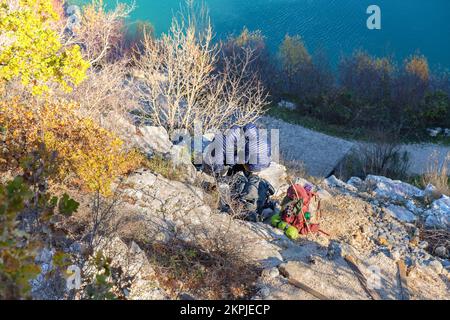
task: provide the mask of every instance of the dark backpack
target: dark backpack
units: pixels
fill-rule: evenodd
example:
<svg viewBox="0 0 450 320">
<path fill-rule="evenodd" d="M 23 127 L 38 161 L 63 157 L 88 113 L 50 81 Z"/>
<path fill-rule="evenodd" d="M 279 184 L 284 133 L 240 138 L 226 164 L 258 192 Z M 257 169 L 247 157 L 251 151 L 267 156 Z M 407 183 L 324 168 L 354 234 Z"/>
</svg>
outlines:
<svg viewBox="0 0 450 320">
<path fill-rule="evenodd" d="M 256 175 L 251 174 L 248 176 L 242 175 L 238 175 L 238 180 L 235 184 L 233 192 L 234 198 L 243 204 L 243 208 L 246 212 L 248 220 L 260 221 L 260 216 L 263 210 L 269 206 L 269 197 L 275 194 L 275 190 L 269 182 Z"/>
</svg>

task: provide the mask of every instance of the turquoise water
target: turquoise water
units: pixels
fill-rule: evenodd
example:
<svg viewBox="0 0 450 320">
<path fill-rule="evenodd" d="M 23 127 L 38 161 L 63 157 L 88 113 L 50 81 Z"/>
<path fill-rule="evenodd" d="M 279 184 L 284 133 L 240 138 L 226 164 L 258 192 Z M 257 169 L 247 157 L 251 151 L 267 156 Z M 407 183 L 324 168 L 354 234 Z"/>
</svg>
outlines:
<svg viewBox="0 0 450 320">
<path fill-rule="evenodd" d="M 398 61 L 417 51 L 427 56 L 431 64 L 436 67 L 440 65 L 450 69 L 450 0 L 281 0 L 204 0 L 208 6 L 217 37 L 223 37 L 231 33 L 237 33 L 245 26 L 252 30 L 259 29 L 265 34 L 270 47 L 274 52 L 285 34 L 301 34 L 309 50 L 314 51 L 320 48 L 326 51 L 332 61 L 336 61 L 341 54 L 347 54 L 358 48 L 363 48 L 375 55 L 394 55 Z M 166 32 L 169 26 L 172 13 L 177 11 L 183 0 L 136 0 L 137 8 L 129 20 L 148 20 L 155 26 L 157 33 Z M 382 13 L 382 30 L 368 30 L 366 26 L 367 15 L 366 8 L 373 4 L 380 6 Z M 116 0 L 104 0 L 110 3 L 116 3 Z"/>
</svg>

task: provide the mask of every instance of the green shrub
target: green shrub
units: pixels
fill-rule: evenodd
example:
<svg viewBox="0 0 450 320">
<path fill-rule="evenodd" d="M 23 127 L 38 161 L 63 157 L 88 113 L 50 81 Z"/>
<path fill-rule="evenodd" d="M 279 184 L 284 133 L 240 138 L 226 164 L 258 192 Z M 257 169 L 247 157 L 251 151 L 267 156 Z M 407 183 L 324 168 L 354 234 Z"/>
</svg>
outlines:
<svg viewBox="0 0 450 320">
<path fill-rule="evenodd" d="M 51 237 L 49 233 L 53 224 L 53 217 L 58 214 L 67 217 L 71 216 L 78 208 L 79 204 L 66 194 L 60 198 L 51 195 L 46 191 L 47 180 L 51 171 L 45 164 L 39 152 L 34 152 L 23 164 L 23 175 L 19 176 L 3 185 L 0 185 L 0 299 L 26 299 L 30 297 L 30 280 L 37 276 L 40 271 L 39 267 L 35 264 L 35 257 L 39 249 L 43 248 L 47 240 Z M 24 226 L 19 224 L 18 220 L 19 216 L 29 216 L 33 221 L 29 224 L 35 227 L 30 232 L 26 232 Z"/>
<path fill-rule="evenodd" d="M 435 92 L 430 92 L 426 95 L 423 107 L 422 118 L 418 125 L 424 125 L 424 124 L 428 127 L 433 126 L 437 126 L 450 127 L 450 100 L 448 94 L 439 90 Z"/>
</svg>

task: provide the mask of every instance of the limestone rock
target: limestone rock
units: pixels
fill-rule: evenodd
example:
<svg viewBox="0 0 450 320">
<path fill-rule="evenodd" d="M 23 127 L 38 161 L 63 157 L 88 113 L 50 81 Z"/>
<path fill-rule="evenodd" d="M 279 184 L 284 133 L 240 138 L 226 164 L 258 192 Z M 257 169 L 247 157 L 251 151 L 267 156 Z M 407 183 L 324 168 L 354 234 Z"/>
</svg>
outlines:
<svg viewBox="0 0 450 320">
<path fill-rule="evenodd" d="M 303 187 L 304 187 L 308 185 L 314 188 L 317 188 L 314 185 L 314 184 L 307 180 L 303 178 L 299 177 L 296 178 L 294 183 L 302 186 Z"/>
<path fill-rule="evenodd" d="M 360 188 L 363 186 L 364 182 L 361 178 L 357 177 L 351 177 L 347 182 L 347 184 L 355 187 L 359 189 Z"/>
<path fill-rule="evenodd" d="M 353 192 L 357 192 L 358 190 L 357 188 L 352 185 L 346 183 L 340 180 L 333 175 L 332 176 L 328 178 L 324 181 L 327 186 L 331 188 L 339 188 Z"/>
<path fill-rule="evenodd" d="M 119 237 L 115 237 L 112 239 L 103 239 L 95 250 L 96 251 L 100 250 L 108 257 L 112 258 L 111 266 L 122 271 L 124 279 L 131 279 L 131 284 L 126 293 L 127 299 L 136 300 L 156 300 L 167 299 L 167 295 L 158 287 L 160 287 L 155 277 L 155 272 L 151 266 L 145 253 L 136 243 L 132 242 L 129 248 Z"/>
<path fill-rule="evenodd" d="M 413 222 L 418 218 L 412 212 L 403 207 L 394 205 L 390 205 L 390 206 L 384 209 L 386 213 L 390 215 L 400 221 L 409 223 Z"/>
<path fill-rule="evenodd" d="M 286 192 L 288 186 L 287 179 L 287 172 L 286 167 L 280 164 L 271 161 L 270 167 L 261 171 L 256 174 L 260 177 L 266 180 L 274 187 L 275 191 L 275 196 L 279 196 Z"/>
<path fill-rule="evenodd" d="M 135 138 L 138 146 L 142 149 L 148 153 L 165 154 L 169 153 L 172 147 L 172 143 L 170 139 L 169 135 L 165 128 L 162 127 L 150 126 L 139 127 L 138 130 L 141 134 Z"/>
<path fill-rule="evenodd" d="M 431 208 L 424 213 L 426 217 L 425 224 L 427 227 L 448 228 L 450 227 L 450 197 L 444 195 L 441 199 L 437 200 L 432 203 Z"/>
<path fill-rule="evenodd" d="M 419 198 L 424 197 L 424 192 L 418 188 L 402 181 L 394 180 L 385 177 L 370 175 L 366 177 L 365 184 L 370 187 L 374 190 L 375 197 L 379 198 L 386 199 L 398 201 L 407 201 L 408 199 Z"/>
</svg>

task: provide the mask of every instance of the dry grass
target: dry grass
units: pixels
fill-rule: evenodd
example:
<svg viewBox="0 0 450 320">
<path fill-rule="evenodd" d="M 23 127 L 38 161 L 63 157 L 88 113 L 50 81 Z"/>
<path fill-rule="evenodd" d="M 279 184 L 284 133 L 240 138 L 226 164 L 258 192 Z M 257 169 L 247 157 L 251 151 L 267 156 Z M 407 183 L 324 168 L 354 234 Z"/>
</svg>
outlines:
<svg viewBox="0 0 450 320">
<path fill-rule="evenodd" d="M 297 178 L 302 178 L 318 186 L 324 179 L 324 177 L 316 176 L 312 176 L 308 174 L 305 165 L 302 161 L 296 160 L 290 160 L 293 158 L 290 156 L 282 155 L 282 159 L 281 159 L 280 163 L 286 167 L 287 171 L 287 181 L 296 181 Z"/>
<path fill-rule="evenodd" d="M 427 249 L 430 253 L 435 254 L 436 252 L 436 248 L 441 247 L 446 247 L 448 251 L 449 249 L 450 251 L 450 232 L 447 230 L 442 230 L 444 229 L 439 230 L 422 228 L 420 233 L 421 235 L 421 240 L 427 241 L 429 245 Z"/>
<path fill-rule="evenodd" d="M 171 180 L 178 181 L 182 181 L 185 176 L 182 168 L 174 165 L 171 161 L 164 158 L 160 156 L 155 156 L 145 161 L 145 167 L 155 174 L 159 174 L 165 178 Z"/>
<path fill-rule="evenodd" d="M 448 153 L 445 160 L 441 165 L 436 154 L 432 155 L 426 174 L 422 176 L 421 182 L 423 186 L 427 186 L 429 183 L 436 187 L 441 194 L 450 195 L 449 173 L 448 169 L 450 160 L 450 153 Z"/>
<path fill-rule="evenodd" d="M 186 291 L 201 299 L 240 299 L 249 298 L 254 292 L 253 284 L 256 282 L 257 278 L 260 273 L 258 268 L 253 264 L 249 263 L 245 258 L 235 252 L 227 250 L 215 250 L 193 242 L 188 242 L 175 239 L 166 243 L 153 243 L 149 245 L 143 246 L 147 253 L 152 264 L 156 266 L 157 272 L 158 280 L 164 287 L 175 299 L 181 293 Z"/>
<path fill-rule="evenodd" d="M 379 129 L 372 131 L 371 136 L 374 142 L 361 144 L 358 148 L 352 151 L 339 165 L 336 170 L 336 176 L 342 180 L 346 180 L 353 176 L 364 177 L 371 174 L 374 175 L 384 176 L 393 179 L 405 180 L 409 177 L 407 173 L 410 165 L 410 158 L 408 153 L 402 150 L 401 145 L 395 133 L 391 132 L 386 132 Z"/>
</svg>

